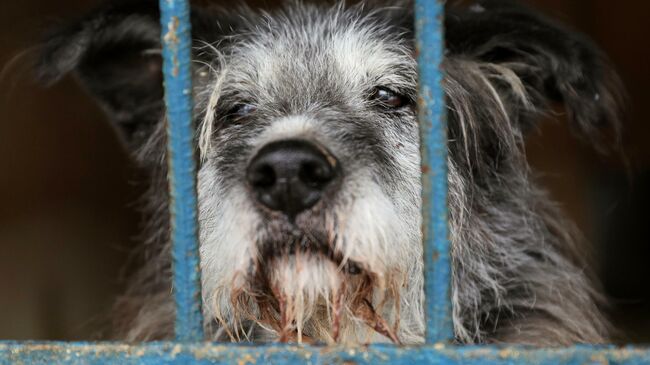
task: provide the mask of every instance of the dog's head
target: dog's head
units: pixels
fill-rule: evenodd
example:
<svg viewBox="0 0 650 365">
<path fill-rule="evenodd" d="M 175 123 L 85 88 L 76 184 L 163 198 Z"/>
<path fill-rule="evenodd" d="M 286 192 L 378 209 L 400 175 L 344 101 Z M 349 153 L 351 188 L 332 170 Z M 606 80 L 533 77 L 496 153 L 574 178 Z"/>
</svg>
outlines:
<svg viewBox="0 0 650 365">
<path fill-rule="evenodd" d="M 410 3 L 376 6 L 368 5 L 326 7 L 295 4 L 267 14 L 241 9 L 234 12 L 193 10 L 195 110 L 200 161 L 198 185 L 202 273 L 205 313 L 233 338 L 246 337 L 241 324 L 253 323 L 285 340 L 368 341 L 378 332 L 394 341 L 416 342 L 423 335 L 419 141 L 415 107 L 417 78 Z M 447 26 L 449 54 L 443 66 L 446 73 L 444 86 L 449 102 L 451 219 L 459 225 L 470 190 L 487 183 L 492 176 L 508 173 L 519 156 L 523 133 L 549 101 L 564 101 L 580 128 L 591 133 L 597 123 L 607 119 L 613 97 L 607 89 L 603 58 L 589 46 L 558 27 L 519 8 L 491 3 L 450 11 Z M 97 99 L 145 163 L 160 163 L 164 128 L 158 15 L 154 2 L 129 2 L 105 8 L 81 21 L 54 34 L 46 44 L 40 71 L 44 79 L 55 80 L 72 70 Z"/>
</svg>

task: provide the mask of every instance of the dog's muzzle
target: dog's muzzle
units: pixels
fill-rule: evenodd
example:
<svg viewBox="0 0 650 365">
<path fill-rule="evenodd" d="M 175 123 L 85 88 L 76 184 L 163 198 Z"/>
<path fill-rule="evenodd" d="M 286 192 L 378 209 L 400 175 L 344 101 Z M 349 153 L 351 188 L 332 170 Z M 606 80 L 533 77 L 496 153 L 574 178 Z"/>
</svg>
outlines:
<svg viewBox="0 0 650 365">
<path fill-rule="evenodd" d="M 292 139 L 273 142 L 261 148 L 248 165 L 246 178 L 258 202 L 271 210 L 283 213 L 292 221 L 297 214 L 314 206 L 323 196 L 326 190 L 331 190 L 340 179 L 341 173 L 338 161 L 331 153 L 324 148 L 309 141 Z"/>
</svg>

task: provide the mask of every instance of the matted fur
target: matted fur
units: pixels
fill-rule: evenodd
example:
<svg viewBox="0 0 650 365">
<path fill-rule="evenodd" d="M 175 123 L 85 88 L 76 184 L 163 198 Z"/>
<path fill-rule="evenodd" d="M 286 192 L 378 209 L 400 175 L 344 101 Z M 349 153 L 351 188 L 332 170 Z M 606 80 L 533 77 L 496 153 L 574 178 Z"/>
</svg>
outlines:
<svg viewBox="0 0 650 365">
<path fill-rule="evenodd" d="M 411 4 L 404 2 L 330 6 L 292 3 L 266 14 L 245 8 L 229 11 L 194 10 L 196 118 L 200 160 L 198 181 L 203 307 L 207 332 L 211 339 L 230 340 L 364 343 L 379 341 L 422 343 L 424 329 L 420 197 L 420 149 L 415 110 L 417 75 L 413 44 Z M 458 343 L 510 342 L 554 346 L 579 342 L 602 343 L 608 339 L 609 325 L 598 307 L 603 303 L 588 274 L 587 263 L 577 248 L 580 238 L 534 180 L 524 154 L 524 137 L 552 102 L 563 102 L 576 130 L 590 141 L 601 141 L 603 128 L 616 122 L 618 110 L 618 82 L 603 56 L 586 40 L 511 2 L 484 1 L 466 6 L 448 5 L 446 26 L 448 51 L 442 66 L 449 116 L 449 211 L 453 272 L 452 292 L 454 329 Z M 59 31 L 47 43 L 40 69 L 43 77 L 54 81 L 72 69 L 123 129 L 136 158 L 151 174 L 151 188 L 144 198 L 146 219 L 144 238 L 145 261 L 117 306 L 118 337 L 132 341 L 170 338 L 175 310 L 172 301 L 163 108 L 160 104 L 159 43 L 149 29 L 157 29 L 155 4 L 124 4 L 105 7 L 77 24 Z M 306 139 L 332 152 L 344 173 L 339 187 L 292 221 L 255 203 L 245 179 L 246 166 L 258 150 L 269 143 L 286 139 Z M 388 88 L 411 102 L 403 108 L 387 109 L 371 98 L 376 87 Z M 242 102 L 254 106 L 251 115 L 232 115 Z"/>
</svg>

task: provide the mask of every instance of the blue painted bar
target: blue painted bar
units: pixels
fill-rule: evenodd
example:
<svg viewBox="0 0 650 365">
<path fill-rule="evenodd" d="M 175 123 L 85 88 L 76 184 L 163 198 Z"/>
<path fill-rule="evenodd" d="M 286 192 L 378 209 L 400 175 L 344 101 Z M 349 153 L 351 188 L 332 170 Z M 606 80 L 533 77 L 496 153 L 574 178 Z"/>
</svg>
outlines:
<svg viewBox="0 0 650 365">
<path fill-rule="evenodd" d="M 173 265 L 174 275 L 173 288 L 176 305 L 176 314 L 175 331 L 177 341 L 200 341 L 204 340 L 201 306 L 198 230 L 196 207 L 196 182 L 194 150 L 194 131 L 192 114 L 191 75 L 191 41 L 190 12 L 188 0 L 160 0 L 163 52 L 163 66 L 165 89 L 165 102 L 167 107 L 168 157 L 169 167 L 171 224 L 173 245 Z"/>
<path fill-rule="evenodd" d="M 415 0 L 415 11 L 416 50 L 418 55 L 419 87 L 418 109 L 421 140 L 422 172 L 422 222 L 424 253 L 424 264 L 426 307 L 426 343 L 450 342 L 454 339 L 450 290 L 451 286 L 451 272 L 447 220 L 447 135 L 444 104 L 444 96 L 441 85 L 442 77 L 440 66 L 443 56 L 444 43 L 443 38 L 443 19 L 444 3 L 434 0 Z"/>
<path fill-rule="evenodd" d="M 191 343 L 155 342 L 139 345 L 116 343 L 24 343 L 0 342 L 0 365 L 11 364 L 76 364 L 83 365 L 118 364 L 122 365 L 137 364 L 278 364 L 365 364 L 374 365 L 381 363 L 400 365 L 436 364 L 441 365 L 461 364 L 470 365 L 486 364 L 505 365 L 527 364 L 538 365 L 617 364 L 626 365 L 650 364 L 650 350 L 631 347 L 622 348 L 581 346 L 559 349 L 535 349 L 519 347 L 456 347 L 440 345 L 431 345 L 419 347 L 397 347 L 390 345 L 376 345 L 349 349 L 290 345 L 214 345 L 206 343 Z"/>
</svg>

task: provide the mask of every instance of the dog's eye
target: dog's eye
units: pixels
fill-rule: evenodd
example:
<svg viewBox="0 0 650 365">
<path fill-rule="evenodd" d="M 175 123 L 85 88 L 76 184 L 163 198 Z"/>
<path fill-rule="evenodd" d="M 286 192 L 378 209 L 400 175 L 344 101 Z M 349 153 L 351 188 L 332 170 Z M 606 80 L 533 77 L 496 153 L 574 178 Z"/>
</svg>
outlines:
<svg viewBox="0 0 650 365">
<path fill-rule="evenodd" d="M 250 104 L 246 103 L 239 103 L 241 104 L 237 104 L 228 112 L 228 116 L 232 118 L 237 119 L 245 117 L 249 115 L 255 111 L 257 109 L 255 105 Z"/>
<path fill-rule="evenodd" d="M 371 98 L 379 102 L 383 106 L 393 109 L 397 109 L 402 107 L 408 104 L 408 98 L 402 95 L 396 93 L 389 89 L 383 87 L 379 87 L 375 89 L 375 90 Z"/>
</svg>

